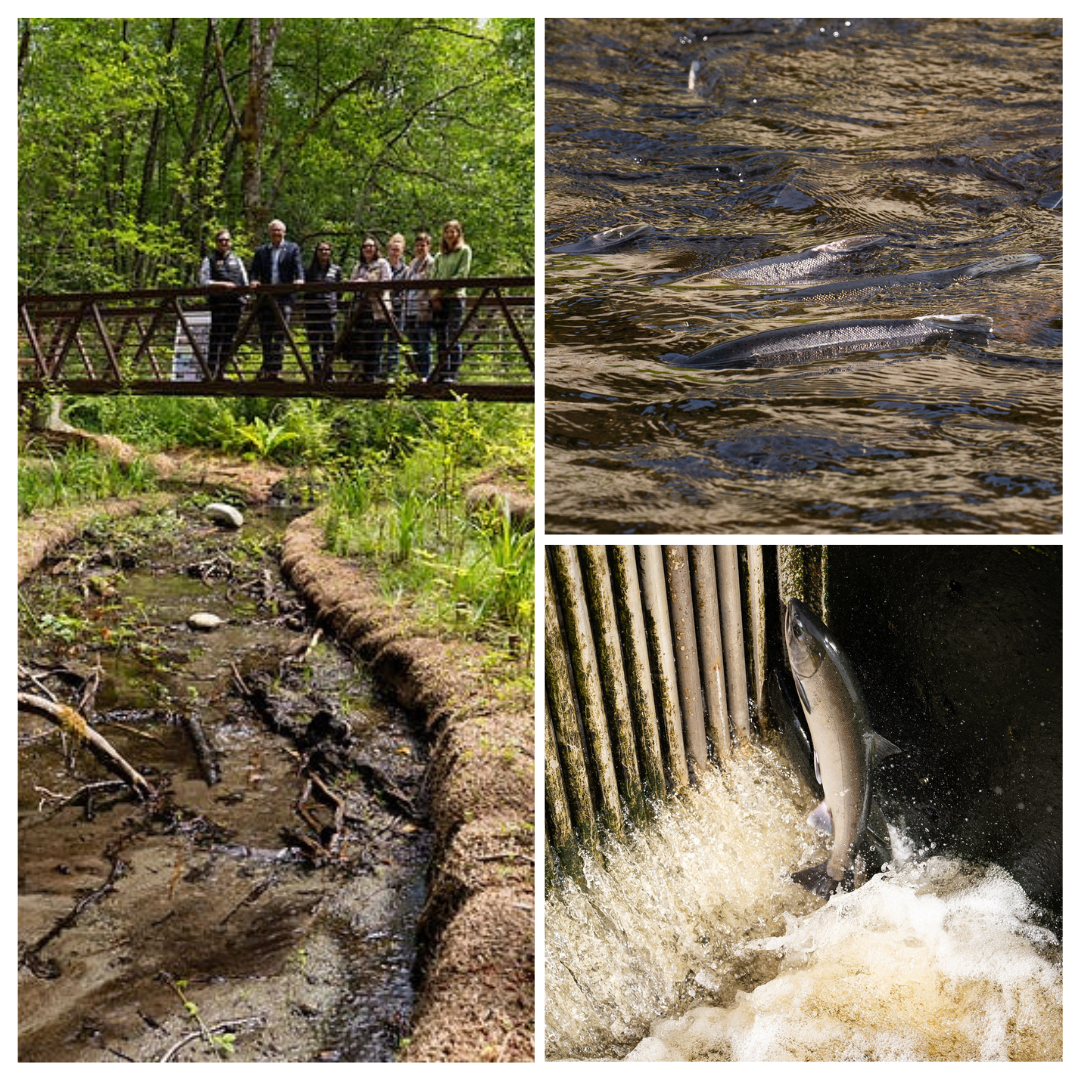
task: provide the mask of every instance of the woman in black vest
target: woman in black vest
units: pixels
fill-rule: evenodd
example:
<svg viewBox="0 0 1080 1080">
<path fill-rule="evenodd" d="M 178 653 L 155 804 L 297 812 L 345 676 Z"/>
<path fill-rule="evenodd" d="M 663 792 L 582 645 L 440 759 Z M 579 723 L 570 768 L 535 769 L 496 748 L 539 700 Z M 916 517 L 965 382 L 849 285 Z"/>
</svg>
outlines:
<svg viewBox="0 0 1080 1080">
<path fill-rule="evenodd" d="M 231 234 L 223 229 L 215 236 L 215 250 L 202 261 L 199 274 L 199 285 L 212 289 L 208 295 L 211 317 L 208 353 L 208 366 L 210 378 L 216 380 L 223 379 L 226 365 L 231 357 L 234 338 L 239 325 L 243 304 L 243 297 L 235 292 L 236 288 L 248 285 L 248 277 L 242 261 L 231 249 Z"/>
</svg>

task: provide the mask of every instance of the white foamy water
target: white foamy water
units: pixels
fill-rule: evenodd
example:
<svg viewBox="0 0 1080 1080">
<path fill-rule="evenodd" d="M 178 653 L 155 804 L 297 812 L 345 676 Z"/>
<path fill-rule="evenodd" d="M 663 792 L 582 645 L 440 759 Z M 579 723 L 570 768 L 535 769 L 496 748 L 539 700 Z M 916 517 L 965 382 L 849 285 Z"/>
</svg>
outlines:
<svg viewBox="0 0 1080 1080">
<path fill-rule="evenodd" d="M 1062 1050 L 1062 963 L 1056 938 L 1036 923 L 1031 903 L 1006 871 L 912 851 L 906 842 L 893 847 L 913 859 L 824 904 L 786 878 L 793 868 L 824 859 L 829 842 L 804 823 L 812 800 L 786 766 L 769 750 L 756 750 L 750 759 L 707 777 L 699 790 L 662 809 L 657 823 L 606 854 L 606 867 L 587 862 L 587 893 L 571 884 L 550 894 L 546 906 L 546 1052 L 548 1058 L 658 1060 L 959 1060 L 1060 1059 Z"/>
</svg>

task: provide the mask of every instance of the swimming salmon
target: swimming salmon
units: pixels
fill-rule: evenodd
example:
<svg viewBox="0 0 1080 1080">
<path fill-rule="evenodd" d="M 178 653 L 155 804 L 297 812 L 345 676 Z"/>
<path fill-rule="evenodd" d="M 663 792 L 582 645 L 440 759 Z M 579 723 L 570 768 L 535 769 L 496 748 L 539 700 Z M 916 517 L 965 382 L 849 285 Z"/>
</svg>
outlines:
<svg viewBox="0 0 1080 1080">
<path fill-rule="evenodd" d="M 906 319 L 869 319 L 809 324 L 776 329 L 727 341 L 690 356 L 674 353 L 660 356 L 662 362 L 685 368 L 716 369 L 767 367 L 809 362 L 824 357 L 843 355 L 847 353 L 965 341 L 986 346 L 994 330 L 991 317 L 973 314 L 927 315 Z"/>
<path fill-rule="evenodd" d="M 832 268 L 841 260 L 855 253 L 880 246 L 888 239 L 883 233 L 848 237 L 823 243 L 801 252 L 738 264 L 682 279 L 679 284 L 702 285 L 720 281 L 747 281 L 754 284 L 780 284 L 812 278 Z"/>
<path fill-rule="evenodd" d="M 772 296 L 768 299 L 811 299 L 822 296 L 840 299 L 859 297 L 903 287 L 925 287 L 940 288 L 961 280 L 969 280 L 993 274 L 1003 273 L 1035 266 L 1043 261 L 1041 256 L 1033 253 L 1001 255 L 975 263 L 953 268 L 880 277 L 857 278 L 815 286 Z"/>
<path fill-rule="evenodd" d="M 549 249 L 551 254 L 586 254 L 610 250 L 642 237 L 653 235 L 656 231 L 652 225 L 641 223 L 604 230 L 581 241 Z"/>
</svg>

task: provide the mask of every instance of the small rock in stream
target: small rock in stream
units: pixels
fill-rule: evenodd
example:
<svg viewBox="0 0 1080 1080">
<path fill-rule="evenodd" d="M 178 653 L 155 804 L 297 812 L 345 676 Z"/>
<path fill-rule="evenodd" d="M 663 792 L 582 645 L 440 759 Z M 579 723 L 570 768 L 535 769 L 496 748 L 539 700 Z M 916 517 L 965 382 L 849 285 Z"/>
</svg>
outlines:
<svg viewBox="0 0 1080 1080">
<path fill-rule="evenodd" d="M 188 626 L 192 629 L 206 632 L 214 630 L 221 626 L 225 620 L 218 615 L 208 612 L 195 612 L 188 617 L 187 622 Z"/>
<path fill-rule="evenodd" d="M 210 503 L 205 508 L 205 513 L 214 522 L 233 528 L 240 528 L 244 522 L 243 514 L 236 508 L 226 503 Z"/>
</svg>

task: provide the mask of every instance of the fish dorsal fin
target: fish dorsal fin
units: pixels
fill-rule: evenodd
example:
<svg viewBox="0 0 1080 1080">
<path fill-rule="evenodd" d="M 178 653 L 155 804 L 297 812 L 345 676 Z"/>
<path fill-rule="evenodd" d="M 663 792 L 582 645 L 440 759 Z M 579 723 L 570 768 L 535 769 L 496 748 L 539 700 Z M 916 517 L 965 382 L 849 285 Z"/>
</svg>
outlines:
<svg viewBox="0 0 1080 1080">
<path fill-rule="evenodd" d="M 821 252 L 835 253 L 839 254 L 879 246 L 887 240 L 887 234 L 872 234 L 847 237 L 817 245 L 811 250 Z"/>
<path fill-rule="evenodd" d="M 888 756 L 901 752 L 900 748 L 875 732 L 871 732 L 871 747 L 872 761 L 875 763 Z"/>
</svg>

